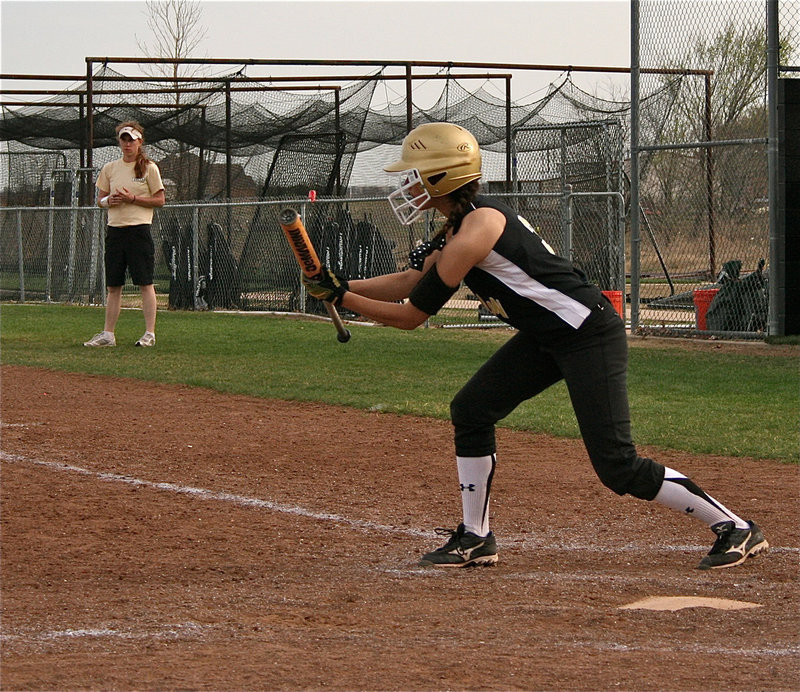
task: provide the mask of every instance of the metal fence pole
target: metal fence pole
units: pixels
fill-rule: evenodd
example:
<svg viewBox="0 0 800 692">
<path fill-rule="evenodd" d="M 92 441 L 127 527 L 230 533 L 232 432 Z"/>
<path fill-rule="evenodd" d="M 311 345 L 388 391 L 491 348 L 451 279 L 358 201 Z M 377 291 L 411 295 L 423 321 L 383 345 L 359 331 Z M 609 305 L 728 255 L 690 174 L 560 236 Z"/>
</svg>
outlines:
<svg viewBox="0 0 800 692">
<path fill-rule="evenodd" d="M 72 179 L 70 222 L 69 247 L 68 270 L 68 293 L 71 301 L 73 298 L 73 287 L 75 267 L 77 243 L 77 218 L 78 210 L 76 205 L 77 201 L 76 171 Z"/>
<path fill-rule="evenodd" d="M 784 302 L 781 297 L 785 279 L 785 255 L 779 225 L 778 205 L 779 199 L 778 112 L 778 83 L 779 53 L 778 0 L 767 0 L 767 94 L 768 116 L 768 143 L 767 147 L 768 169 L 769 247 L 769 270 L 770 274 L 768 304 L 768 334 L 775 336 L 784 336 L 786 327 L 783 315 Z"/>
<path fill-rule="evenodd" d="M 191 272 L 192 294 L 192 303 L 194 311 L 198 309 L 198 295 L 199 273 L 199 205 L 193 205 L 192 242 L 192 255 Z"/>
<path fill-rule="evenodd" d="M 91 236 L 90 266 L 89 279 L 89 290 L 90 302 L 94 301 L 97 290 L 97 270 L 99 258 L 99 245 L 100 245 L 98 228 L 95 221 L 97 217 L 97 210 L 90 211 L 90 221 L 89 225 Z"/>
<path fill-rule="evenodd" d="M 307 311 L 307 292 L 304 283 L 300 279 L 299 292 L 299 311 L 305 314 Z M 307 227 L 310 223 L 310 221 L 307 216 L 307 210 L 308 206 L 304 201 L 300 205 L 300 216 L 303 224 Z"/>
<path fill-rule="evenodd" d="M 623 299 L 622 303 L 623 309 L 623 317 L 625 308 L 626 285 L 625 264 L 626 260 L 625 245 L 625 236 L 626 232 L 625 225 L 625 204 L 624 195 L 620 192 L 620 201 L 617 212 L 618 235 L 617 240 L 618 245 L 617 266 L 617 290 L 621 290 Z"/>
<path fill-rule="evenodd" d="M 559 128 L 560 138 L 560 181 L 562 198 L 561 203 L 562 245 L 562 252 L 563 256 L 571 259 L 571 225 L 569 203 L 572 186 L 568 183 L 567 164 L 566 127 Z"/>
<path fill-rule="evenodd" d="M 562 245 L 562 255 L 571 261 L 573 260 L 572 242 L 573 226 L 572 200 L 573 196 L 572 189 L 572 185 L 566 185 L 564 188 L 564 221 Z"/>
<path fill-rule="evenodd" d="M 640 74 L 639 35 L 639 0 L 631 0 L 631 126 L 630 201 L 630 218 L 631 238 L 630 242 L 631 306 L 631 332 L 635 331 L 639 328 L 640 272 L 640 223 L 639 210 L 640 206 L 639 183 L 639 129 L 640 87 L 639 80 Z"/>
<path fill-rule="evenodd" d="M 519 192 L 520 187 L 519 182 L 518 157 L 517 146 L 517 129 L 514 129 L 511 140 L 512 153 L 511 160 L 511 188 L 510 192 Z M 517 213 L 521 212 L 518 198 L 514 197 L 509 200 Z"/>
<path fill-rule="evenodd" d="M 98 230 L 100 242 L 100 256 L 105 258 L 105 250 L 106 228 L 105 220 L 106 218 L 106 214 L 101 212 L 99 216 L 99 228 Z M 104 262 L 101 274 L 101 303 L 104 307 L 107 302 L 107 291 L 105 267 L 105 262 Z"/>
<path fill-rule="evenodd" d="M 53 251 L 54 217 L 54 201 L 55 191 L 51 181 L 50 202 L 50 207 L 48 211 L 48 222 L 47 226 L 48 230 L 47 242 L 46 269 L 46 285 L 45 298 L 46 302 L 52 302 L 52 273 Z"/>
<path fill-rule="evenodd" d="M 18 254 L 18 266 L 20 295 L 20 302 L 25 302 L 25 292 L 24 269 L 23 246 L 22 223 L 22 211 L 18 210 L 16 215 L 17 217 L 17 232 Z"/>
</svg>

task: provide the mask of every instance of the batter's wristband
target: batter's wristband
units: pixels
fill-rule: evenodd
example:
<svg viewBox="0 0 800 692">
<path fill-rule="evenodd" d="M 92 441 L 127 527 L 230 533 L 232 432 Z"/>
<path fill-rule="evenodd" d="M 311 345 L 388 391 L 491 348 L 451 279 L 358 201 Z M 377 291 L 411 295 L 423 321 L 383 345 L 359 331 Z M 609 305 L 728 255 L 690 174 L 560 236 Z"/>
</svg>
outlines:
<svg viewBox="0 0 800 692">
<path fill-rule="evenodd" d="M 435 251 L 443 248 L 446 242 L 446 236 L 442 236 L 431 241 L 426 241 L 422 243 L 409 254 L 409 264 L 410 268 L 420 271 L 424 268 L 424 264 L 427 257 Z"/>
<path fill-rule="evenodd" d="M 430 269 L 420 280 L 412 291 L 409 297 L 410 302 L 417 308 L 428 315 L 435 315 L 450 299 L 459 287 L 451 287 L 445 284 L 439 276 L 436 263 Z"/>
</svg>

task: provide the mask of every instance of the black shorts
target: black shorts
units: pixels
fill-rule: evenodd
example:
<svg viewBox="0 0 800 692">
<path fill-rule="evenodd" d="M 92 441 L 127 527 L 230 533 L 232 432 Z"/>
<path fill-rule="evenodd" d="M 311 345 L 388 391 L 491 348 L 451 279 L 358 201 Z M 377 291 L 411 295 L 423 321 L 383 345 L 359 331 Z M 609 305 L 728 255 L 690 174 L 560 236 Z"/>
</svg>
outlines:
<svg viewBox="0 0 800 692">
<path fill-rule="evenodd" d="M 150 231 L 150 224 L 122 227 L 108 226 L 105 241 L 105 263 L 106 285 L 112 287 L 124 286 L 126 278 L 126 269 L 130 274 L 133 285 L 142 286 L 153 284 L 155 251 L 154 243 Z"/>
</svg>

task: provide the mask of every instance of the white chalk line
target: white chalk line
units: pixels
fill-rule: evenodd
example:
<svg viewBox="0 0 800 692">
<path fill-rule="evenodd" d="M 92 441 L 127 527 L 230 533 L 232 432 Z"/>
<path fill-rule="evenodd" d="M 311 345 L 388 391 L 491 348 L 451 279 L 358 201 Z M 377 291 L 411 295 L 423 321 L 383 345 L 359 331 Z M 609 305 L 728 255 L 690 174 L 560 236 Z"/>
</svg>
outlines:
<svg viewBox="0 0 800 692">
<path fill-rule="evenodd" d="M 82 628 L 72 628 L 60 630 L 4 633 L 0 634 L 0 641 L 9 643 L 20 642 L 26 643 L 55 641 L 68 639 L 113 638 L 128 640 L 149 639 L 172 639 L 190 636 L 202 636 L 205 630 L 210 629 L 210 626 L 202 626 L 193 622 L 173 624 L 164 624 L 154 629 L 133 630 L 110 627 Z"/>
<path fill-rule="evenodd" d="M 190 496 L 205 500 L 219 501 L 322 521 L 345 525 L 364 532 L 379 532 L 429 538 L 436 535 L 433 531 L 390 525 L 359 519 L 350 518 L 339 514 L 314 511 L 301 506 L 241 495 L 224 491 L 218 491 L 166 482 L 155 482 L 115 473 L 101 472 L 60 462 L 46 461 L 0 451 L 0 460 L 9 463 L 21 463 L 40 466 L 59 471 L 70 472 L 103 480 Z M 577 551 L 590 550 L 594 552 L 609 553 L 654 550 L 654 545 L 631 542 L 621 546 L 602 547 L 597 544 L 580 543 L 550 539 L 546 544 L 542 542 L 545 537 L 541 532 L 538 537 L 505 535 L 501 538 L 501 544 L 512 545 L 536 550 Z M 688 545 L 666 545 L 655 548 L 660 552 L 704 552 L 708 550 L 708 546 Z M 800 553 L 800 547 L 770 547 L 771 552 L 783 552 Z"/>
<path fill-rule="evenodd" d="M 0 642 L 8 650 L 40 649 L 47 646 L 70 645 L 76 641 L 97 641 L 102 643 L 117 641 L 124 642 L 144 640 L 173 641 L 191 639 L 206 639 L 206 632 L 217 627 L 212 625 L 202 625 L 192 622 L 158 625 L 154 627 L 138 629 L 123 629 L 111 626 L 104 626 L 89 628 L 71 628 L 59 630 L 19 630 L 0 634 Z"/>
<path fill-rule="evenodd" d="M 138 487 L 143 487 L 196 497 L 200 499 L 224 502 L 280 513 L 302 516 L 311 519 L 348 525 L 364 531 L 375 532 L 398 533 L 415 536 L 431 536 L 432 532 L 381 524 L 364 520 L 348 518 L 338 514 L 317 512 L 300 506 L 240 495 L 223 491 L 217 491 L 165 482 L 155 482 L 115 473 L 100 472 L 64 463 L 40 460 L 0 451 L 0 460 L 10 463 L 22 463 L 41 466 L 55 470 L 75 473 L 96 478 L 103 481 L 116 482 Z"/>
<path fill-rule="evenodd" d="M 166 624 L 155 629 L 129 630 L 108 627 L 11 633 L 0 634 L 0 642 L 12 645 L 30 645 L 68 640 L 86 639 L 125 640 L 165 640 L 197 637 L 204 638 L 207 630 L 219 629 L 219 625 L 213 626 L 209 625 L 203 626 L 193 622 L 176 624 Z M 656 644 L 646 645 L 632 645 L 610 641 L 578 641 L 572 640 L 568 642 L 560 641 L 550 642 L 551 647 L 555 644 L 559 651 L 567 650 L 586 649 L 625 652 L 649 652 L 676 651 L 714 655 L 718 654 L 777 658 L 782 657 L 794 657 L 800 654 L 800 646 L 792 646 L 777 648 L 769 648 L 759 647 L 749 648 L 695 644 L 677 645 L 671 642 L 665 647 L 661 647 Z M 540 642 L 540 647 L 545 650 L 549 647 Z"/>
<path fill-rule="evenodd" d="M 569 642 L 564 644 L 565 648 L 588 648 L 594 650 L 604 650 L 626 652 L 665 652 L 679 651 L 689 653 L 696 653 L 712 655 L 771 657 L 796 657 L 800 652 L 800 646 L 791 646 L 779 648 L 741 648 L 733 646 L 722 646 L 691 644 L 674 646 L 672 642 L 663 647 L 652 645 L 630 645 L 614 642 L 593 641 L 589 640 L 584 642 Z"/>
</svg>

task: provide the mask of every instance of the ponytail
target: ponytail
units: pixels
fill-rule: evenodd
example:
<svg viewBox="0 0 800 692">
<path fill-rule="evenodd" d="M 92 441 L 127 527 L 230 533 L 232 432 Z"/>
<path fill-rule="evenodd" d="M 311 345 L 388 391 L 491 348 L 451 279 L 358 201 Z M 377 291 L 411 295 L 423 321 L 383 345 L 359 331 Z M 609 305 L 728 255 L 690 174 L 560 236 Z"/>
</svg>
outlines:
<svg viewBox="0 0 800 692">
<path fill-rule="evenodd" d="M 433 240 L 436 240 L 443 237 L 450 231 L 457 232 L 463 219 L 472 209 L 472 202 L 477 195 L 481 184 L 477 180 L 473 180 L 465 185 L 451 192 L 449 196 L 453 204 L 452 209 L 442 228 L 436 235 Z"/>
<path fill-rule="evenodd" d="M 140 146 L 137 156 L 134 169 L 137 178 L 144 178 L 149 164 L 150 160 L 145 153 L 142 146 L 141 148 Z"/>
</svg>

